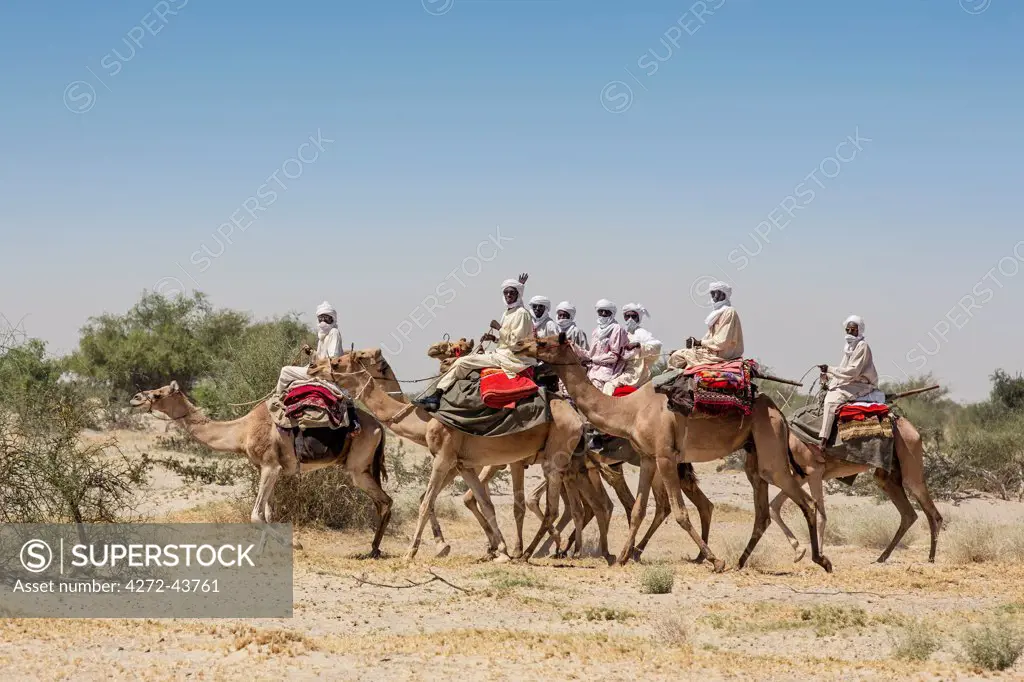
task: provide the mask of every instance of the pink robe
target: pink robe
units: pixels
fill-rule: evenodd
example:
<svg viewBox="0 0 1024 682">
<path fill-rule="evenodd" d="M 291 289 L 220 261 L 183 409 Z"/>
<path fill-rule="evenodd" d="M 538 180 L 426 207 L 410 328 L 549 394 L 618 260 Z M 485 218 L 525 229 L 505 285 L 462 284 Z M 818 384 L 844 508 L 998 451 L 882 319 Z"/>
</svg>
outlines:
<svg viewBox="0 0 1024 682">
<path fill-rule="evenodd" d="M 602 389 L 605 383 L 619 376 L 625 370 L 627 363 L 625 346 L 630 343 L 628 333 L 618 322 L 612 324 L 613 329 L 604 339 L 599 336 L 600 328 L 596 329 L 591 337 L 591 344 L 589 349 L 579 353 L 591 360 L 592 364 L 588 371 L 588 377 L 597 388 Z"/>
</svg>

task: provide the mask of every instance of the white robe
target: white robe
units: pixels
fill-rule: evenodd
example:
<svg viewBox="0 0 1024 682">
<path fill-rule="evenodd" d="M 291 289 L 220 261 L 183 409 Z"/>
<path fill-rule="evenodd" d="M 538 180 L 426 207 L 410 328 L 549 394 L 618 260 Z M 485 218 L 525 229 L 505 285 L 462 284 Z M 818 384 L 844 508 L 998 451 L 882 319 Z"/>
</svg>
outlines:
<svg viewBox="0 0 1024 682">
<path fill-rule="evenodd" d="M 829 367 L 830 383 L 824 402 L 822 427 L 819 433 L 819 438 L 826 438 L 830 435 L 837 409 L 845 403 L 864 400 L 871 402 L 885 402 L 885 395 L 878 390 L 878 374 L 873 362 L 872 352 L 867 342 L 861 339 L 851 348 L 845 349 L 839 366 Z"/>
<path fill-rule="evenodd" d="M 476 353 L 459 357 L 452 366 L 437 382 L 436 389 L 444 391 L 451 387 L 455 382 L 464 378 L 476 370 L 487 368 L 498 368 L 504 371 L 510 378 L 523 371 L 528 367 L 537 365 L 537 361 L 533 358 L 516 356 L 511 349 L 519 343 L 534 337 L 532 315 L 522 306 L 504 312 L 501 322 L 501 327 L 498 332 L 497 349 L 481 354 Z"/>
<path fill-rule="evenodd" d="M 654 337 L 650 331 L 642 327 L 638 327 L 634 332 L 628 334 L 630 343 L 639 343 L 641 347 L 625 353 L 626 367 L 623 373 L 606 383 L 602 389 L 605 394 L 612 395 L 614 389 L 620 386 L 638 386 L 647 381 L 650 377 L 651 370 L 658 361 L 662 350 L 662 343 Z"/>
<path fill-rule="evenodd" d="M 335 326 L 322 338 L 318 339 L 318 343 L 314 356 L 315 361 L 343 356 L 343 346 L 342 337 L 339 329 Z M 280 394 L 286 394 L 294 384 L 312 381 L 308 374 L 308 365 L 306 366 L 284 366 L 280 372 L 276 390 Z"/>
</svg>

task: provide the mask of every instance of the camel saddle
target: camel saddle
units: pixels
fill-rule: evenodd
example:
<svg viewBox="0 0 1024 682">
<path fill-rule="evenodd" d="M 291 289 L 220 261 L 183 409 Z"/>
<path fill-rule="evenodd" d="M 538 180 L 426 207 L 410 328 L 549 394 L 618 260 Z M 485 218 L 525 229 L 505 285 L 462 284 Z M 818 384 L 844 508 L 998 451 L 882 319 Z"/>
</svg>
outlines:
<svg viewBox="0 0 1024 682">
<path fill-rule="evenodd" d="M 301 463 L 305 463 L 337 459 L 346 455 L 350 447 L 352 427 L 351 413 L 355 410 L 350 401 L 334 388 L 318 381 L 294 383 L 283 397 L 275 396 L 268 400 L 268 407 L 273 421 L 280 431 L 291 435 L 296 455 Z"/>
<path fill-rule="evenodd" d="M 843 405 L 837 411 L 837 418 L 830 435 L 827 451 L 830 456 L 856 464 L 863 464 L 891 472 L 896 464 L 894 460 L 894 430 L 896 417 L 884 405 L 865 409 L 842 409 L 854 405 Z M 791 432 L 803 443 L 817 447 L 820 441 L 819 434 L 823 419 L 823 409 L 821 405 L 809 405 L 796 411 L 789 419 Z M 852 479 L 843 482 L 852 484 Z"/>
<path fill-rule="evenodd" d="M 688 416 L 699 416 L 712 417 L 730 413 L 751 414 L 757 389 L 752 380 L 757 374 L 758 366 L 755 361 L 744 359 L 729 362 L 699 365 L 681 370 L 671 370 L 656 377 L 652 381 L 656 392 L 667 396 L 669 409 Z"/>
</svg>

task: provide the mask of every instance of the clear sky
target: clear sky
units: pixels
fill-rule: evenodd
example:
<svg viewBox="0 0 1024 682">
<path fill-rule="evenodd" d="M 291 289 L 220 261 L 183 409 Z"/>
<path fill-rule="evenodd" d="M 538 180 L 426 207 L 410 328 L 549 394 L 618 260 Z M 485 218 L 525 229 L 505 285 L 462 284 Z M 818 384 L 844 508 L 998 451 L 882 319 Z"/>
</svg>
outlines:
<svg viewBox="0 0 1024 682">
<path fill-rule="evenodd" d="M 503 309 L 499 282 L 528 270 L 527 294 L 574 301 L 589 331 L 598 298 L 646 303 L 653 316 L 646 325 L 671 348 L 702 332 L 707 281 L 725 278 L 733 284 L 749 353 L 796 378 L 813 364 L 838 361 L 847 314 L 862 314 L 880 372 L 894 377 L 932 370 L 963 400 L 983 398 L 993 369 L 1021 370 L 1024 239 L 1024 126 L 1024 4 L 1011 0 L 860 0 L 856 2 L 493 0 L 260 1 L 130 0 L 113 3 L 12 1 L 0 7 L 0 198 L 0 312 L 49 342 L 52 353 L 68 352 L 89 315 L 126 310 L 144 289 L 205 291 L 216 305 L 248 310 L 258 317 L 298 310 L 312 325 L 314 308 L 325 297 L 337 306 L 346 344 L 388 347 L 399 377 L 422 377 L 436 369 L 423 351 L 444 334 L 478 337 Z"/>
</svg>

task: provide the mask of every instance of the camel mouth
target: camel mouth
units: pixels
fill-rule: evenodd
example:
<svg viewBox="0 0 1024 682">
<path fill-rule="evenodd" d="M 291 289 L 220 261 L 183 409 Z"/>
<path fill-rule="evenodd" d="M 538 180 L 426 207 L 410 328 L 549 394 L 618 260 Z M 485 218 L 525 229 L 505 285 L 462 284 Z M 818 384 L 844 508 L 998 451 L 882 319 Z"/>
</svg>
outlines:
<svg viewBox="0 0 1024 682">
<path fill-rule="evenodd" d="M 138 395 L 136 395 L 129 400 L 129 406 L 134 409 L 146 407 L 146 408 L 151 407 L 152 403 L 149 399 Z"/>
</svg>

